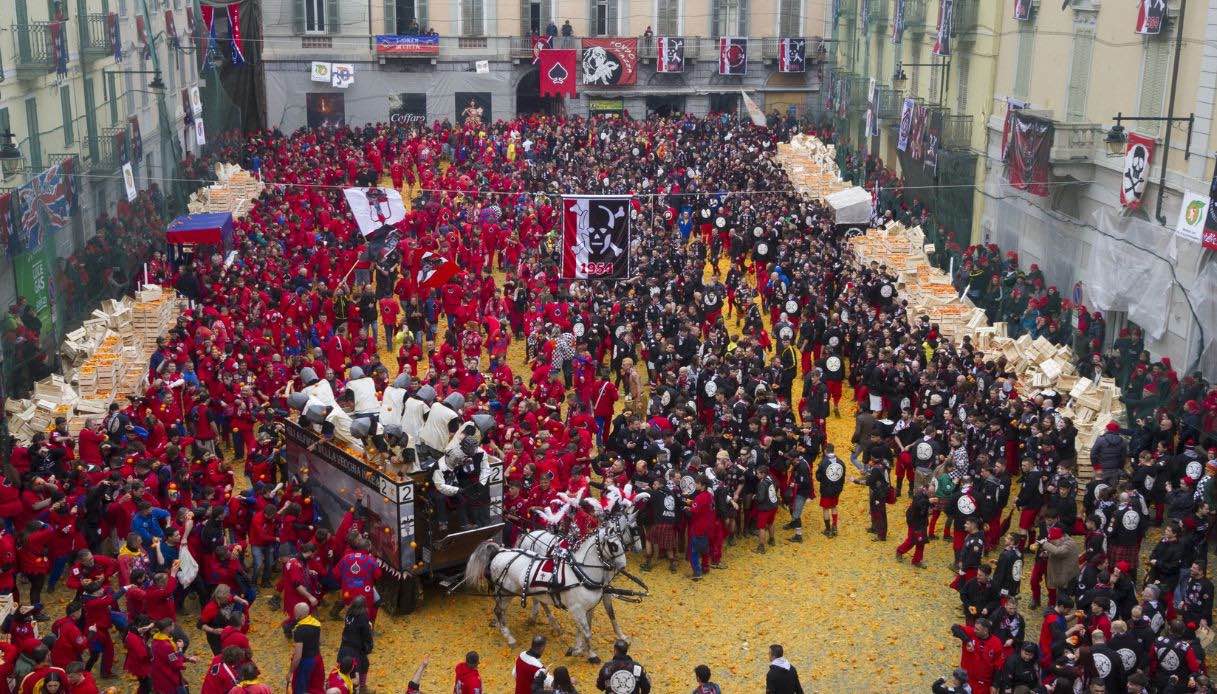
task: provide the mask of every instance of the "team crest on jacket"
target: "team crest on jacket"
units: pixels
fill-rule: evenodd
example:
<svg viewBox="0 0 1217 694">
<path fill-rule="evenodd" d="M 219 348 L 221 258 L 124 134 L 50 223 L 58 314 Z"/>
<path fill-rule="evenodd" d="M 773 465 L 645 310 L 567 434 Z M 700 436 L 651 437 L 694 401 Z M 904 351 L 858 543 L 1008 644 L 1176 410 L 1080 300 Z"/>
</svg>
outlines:
<svg viewBox="0 0 1217 694">
<path fill-rule="evenodd" d="M 610 677 L 608 683 L 608 690 L 613 694 L 630 694 L 635 691 L 637 680 L 633 673 L 628 670 L 619 670 Z"/>
<path fill-rule="evenodd" d="M 1138 527 L 1140 518 L 1138 513 L 1134 510 L 1130 509 L 1124 512 L 1121 519 L 1122 524 L 1126 530 L 1134 530 Z"/>
<path fill-rule="evenodd" d="M 1136 666 L 1137 662 L 1137 656 L 1131 649 L 1125 648 L 1121 648 L 1116 651 L 1119 656 L 1126 672 L 1132 672 Z"/>
<path fill-rule="evenodd" d="M 838 462 L 832 462 L 825 469 L 825 477 L 831 481 L 835 482 L 840 480 L 844 474 L 844 469 L 842 464 Z"/>
<path fill-rule="evenodd" d="M 961 495 L 957 501 L 957 507 L 960 512 L 965 515 L 970 515 L 976 512 L 976 504 L 972 497 L 967 495 Z"/>
<path fill-rule="evenodd" d="M 1023 560 L 1020 558 L 1014 561 L 1011 567 L 1011 576 L 1014 581 L 1020 581 L 1022 576 Z"/>
<path fill-rule="evenodd" d="M 1113 666 L 1112 662 L 1105 654 L 1099 653 L 1092 653 L 1093 662 L 1099 678 L 1106 678 L 1111 674 Z"/>
</svg>

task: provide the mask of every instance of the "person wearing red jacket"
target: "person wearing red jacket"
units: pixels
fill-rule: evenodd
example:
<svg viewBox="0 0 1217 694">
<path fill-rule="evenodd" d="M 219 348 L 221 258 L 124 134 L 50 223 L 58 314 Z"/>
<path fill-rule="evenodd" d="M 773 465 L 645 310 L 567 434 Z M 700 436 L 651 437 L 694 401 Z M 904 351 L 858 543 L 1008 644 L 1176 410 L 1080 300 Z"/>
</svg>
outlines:
<svg viewBox="0 0 1217 694">
<path fill-rule="evenodd" d="M 15 594 L 16 590 L 16 570 L 18 565 L 17 548 L 16 542 L 12 533 L 4 527 L 0 525 L 0 595 Z M 4 515 L 6 522 L 11 523 L 11 516 Z"/>
<path fill-rule="evenodd" d="M 72 663 L 66 668 L 67 692 L 70 694 L 99 694 L 99 690 L 92 673 L 85 669 L 83 663 L 78 661 Z"/>
<path fill-rule="evenodd" d="M 81 550 L 76 561 L 69 570 L 65 584 L 69 589 L 80 592 L 84 584 L 96 581 L 106 581 L 119 573 L 119 566 L 117 560 L 103 555 L 94 555 L 90 550 Z M 2 556 L 0 556 L 0 563 L 4 562 Z"/>
<path fill-rule="evenodd" d="M 84 585 L 80 598 L 83 602 L 84 624 L 91 642 L 90 669 L 100 649 L 102 677 L 107 678 L 113 677 L 114 645 L 110 631 L 112 624 L 112 610 L 116 609 L 118 600 L 126 591 L 121 587 L 117 593 L 112 593 L 108 585 L 100 582 L 95 582 Z"/>
<path fill-rule="evenodd" d="M 514 694 L 533 694 L 533 684 L 539 672 L 544 672 L 545 668 L 540 659 L 545 649 L 547 641 L 541 634 L 533 637 L 530 648 L 518 655 L 512 671 L 515 684 Z"/>
<path fill-rule="evenodd" d="M 188 663 L 197 661 L 196 657 L 184 655 L 179 644 L 173 638 L 171 634 L 174 627 L 173 620 L 163 619 L 156 623 L 156 630 L 151 641 L 151 654 L 150 677 L 152 694 L 185 694 L 186 690 L 184 671 Z"/>
<path fill-rule="evenodd" d="M 477 652 L 469 651 L 464 660 L 456 665 L 454 674 L 455 680 L 453 694 L 483 694 L 482 684 L 478 670 L 479 656 Z"/>
<path fill-rule="evenodd" d="M 284 634 L 290 636 L 295 619 L 296 605 L 305 605 L 310 613 L 315 611 L 320 599 L 320 588 L 316 573 L 308 568 L 308 563 L 315 553 L 315 549 L 311 543 L 307 543 L 301 547 L 300 555 L 288 559 L 284 566 L 280 580 L 282 608 L 286 616 L 282 624 Z"/>
<path fill-rule="evenodd" d="M 995 673 L 1002 668 L 1004 661 L 1003 649 L 1001 640 L 991 633 L 989 621 L 981 617 L 972 626 L 960 625 L 953 625 L 950 633 L 961 641 L 961 656 L 960 665 L 969 675 L 968 681 L 974 694 L 989 694 L 993 684 Z"/>
<path fill-rule="evenodd" d="M 215 655 L 212 660 L 200 687 L 200 694 L 227 694 L 238 684 L 240 668 L 245 659 L 245 653 L 238 648 L 230 647 Z"/>
<path fill-rule="evenodd" d="M 78 661 L 85 662 L 88 657 L 88 640 L 81 628 L 83 607 L 80 602 L 72 601 L 65 608 L 65 617 L 56 620 L 52 626 L 52 632 L 56 635 L 56 639 L 51 648 L 51 663 L 57 667 L 66 668 L 72 663 Z"/>
<path fill-rule="evenodd" d="M 152 631 L 153 625 L 152 621 L 145 615 L 141 615 L 132 622 L 132 626 L 124 636 L 124 645 L 126 653 L 123 665 L 124 672 L 138 682 L 137 694 L 150 694 L 152 690 L 151 673 L 152 654 L 148 642 L 148 634 Z"/>
<path fill-rule="evenodd" d="M 710 561 L 710 539 L 714 532 L 717 519 L 714 497 L 708 489 L 709 481 L 704 475 L 699 475 L 695 481 L 695 495 L 689 508 L 690 520 L 688 529 L 689 537 L 689 550 L 694 580 L 700 580 L 704 572 L 708 569 Z"/>
<path fill-rule="evenodd" d="M 42 618 L 42 592 L 50 567 L 49 550 L 53 532 L 47 524 L 37 520 L 30 520 L 19 535 L 18 550 L 18 564 L 20 572 L 25 576 L 31 586 L 27 602 L 35 607 L 38 616 Z"/>
</svg>

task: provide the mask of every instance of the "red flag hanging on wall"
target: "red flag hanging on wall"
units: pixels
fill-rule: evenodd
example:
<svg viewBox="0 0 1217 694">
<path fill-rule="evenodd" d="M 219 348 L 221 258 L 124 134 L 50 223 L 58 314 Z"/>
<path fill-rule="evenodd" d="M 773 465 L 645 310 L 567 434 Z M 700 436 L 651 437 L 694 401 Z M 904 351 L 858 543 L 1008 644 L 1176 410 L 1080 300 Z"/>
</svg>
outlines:
<svg viewBox="0 0 1217 694">
<path fill-rule="evenodd" d="M 719 67 L 718 74 L 723 75 L 743 75 L 747 73 L 748 50 L 748 39 L 744 37 L 724 37 L 719 38 Z"/>
<path fill-rule="evenodd" d="M 1155 144 L 1153 139 L 1131 131 L 1128 136 L 1120 192 L 1120 201 L 1123 206 L 1130 209 L 1135 209 L 1140 207 L 1144 197 Z"/>
<path fill-rule="evenodd" d="M 1009 118 L 1009 132 L 1003 157 L 1006 167 L 1006 177 L 1012 187 L 1040 196 L 1048 196 L 1047 186 L 1050 174 L 1050 151 L 1053 143 L 1054 129 L 1051 121 L 1029 115 L 1020 110 L 1012 112 Z"/>
<path fill-rule="evenodd" d="M 576 96 L 576 49 L 542 49 L 540 53 L 539 62 L 540 84 L 540 96 Z"/>
<path fill-rule="evenodd" d="M 582 81 L 583 85 L 612 86 L 632 85 L 637 83 L 638 47 L 638 39 L 631 37 L 612 37 L 608 38 L 583 38 L 581 43 L 582 47 Z"/>
</svg>

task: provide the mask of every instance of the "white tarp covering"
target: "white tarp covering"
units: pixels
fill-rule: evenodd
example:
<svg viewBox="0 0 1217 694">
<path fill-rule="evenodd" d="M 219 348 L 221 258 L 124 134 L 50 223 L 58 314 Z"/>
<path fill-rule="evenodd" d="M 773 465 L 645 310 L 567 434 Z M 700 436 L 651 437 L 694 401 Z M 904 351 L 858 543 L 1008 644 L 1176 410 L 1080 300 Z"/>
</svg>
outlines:
<svg viewBox="0 0 1217 694">
<path fill-rule="evenodd" d="M 834 219 L 836 224 L 869 224 L 873 213 L 871 194 L 864 189 L 856 186 L 828 195 L 825 199 L 834 212 Z"/>
</svg>

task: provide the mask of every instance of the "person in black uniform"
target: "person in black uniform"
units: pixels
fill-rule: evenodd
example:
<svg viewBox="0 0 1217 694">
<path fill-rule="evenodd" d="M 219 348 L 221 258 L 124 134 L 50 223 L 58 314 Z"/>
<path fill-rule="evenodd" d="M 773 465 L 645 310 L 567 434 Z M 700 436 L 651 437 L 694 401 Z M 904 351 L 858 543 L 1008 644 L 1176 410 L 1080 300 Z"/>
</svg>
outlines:
<svg viewBox="0 0 1217 694">
<path fill-rule="evenodd" d="M 883 462 L 883 457 L 870 457 L 866 479 L 866 485 L 869 489 L 869 501 L 871 524 L 870 530 L 875 534 L 873 541 L 885 541 L 887 534 L 887 505 L 891 488 L 887 469 Z M 877 434 L 872 435 L 877 438 Z"/>
<path fill-rule="evenodd" d="M 628 655 L 629 643 L 621 638 L 614 642 L 613 648 L 614 654 L 612 659 L 603 665 L 597 678 L 596 686 L 598 690 L 610 694 L 649 694 L 651 690 L 651 684 L 648 676 L 643 666 L 635 661 Z"/>
<path fill-rule="evenodd" d="M 786 529 L 793 529 L 795 533 L 789 541 L 802 543 L 803 539 L 803 532 L 802 515 L 806 502 L 815 498 L 814 483 L 814 478 L 811 466 L 812 454 L 808 451 L 806 443 L 801 440 L 796 444 L 798 453 L 795 457 L 791 472 L 791 483 L 794 498 L 791 509 L 792 520 L 786 524 Z"/>
</svg>

